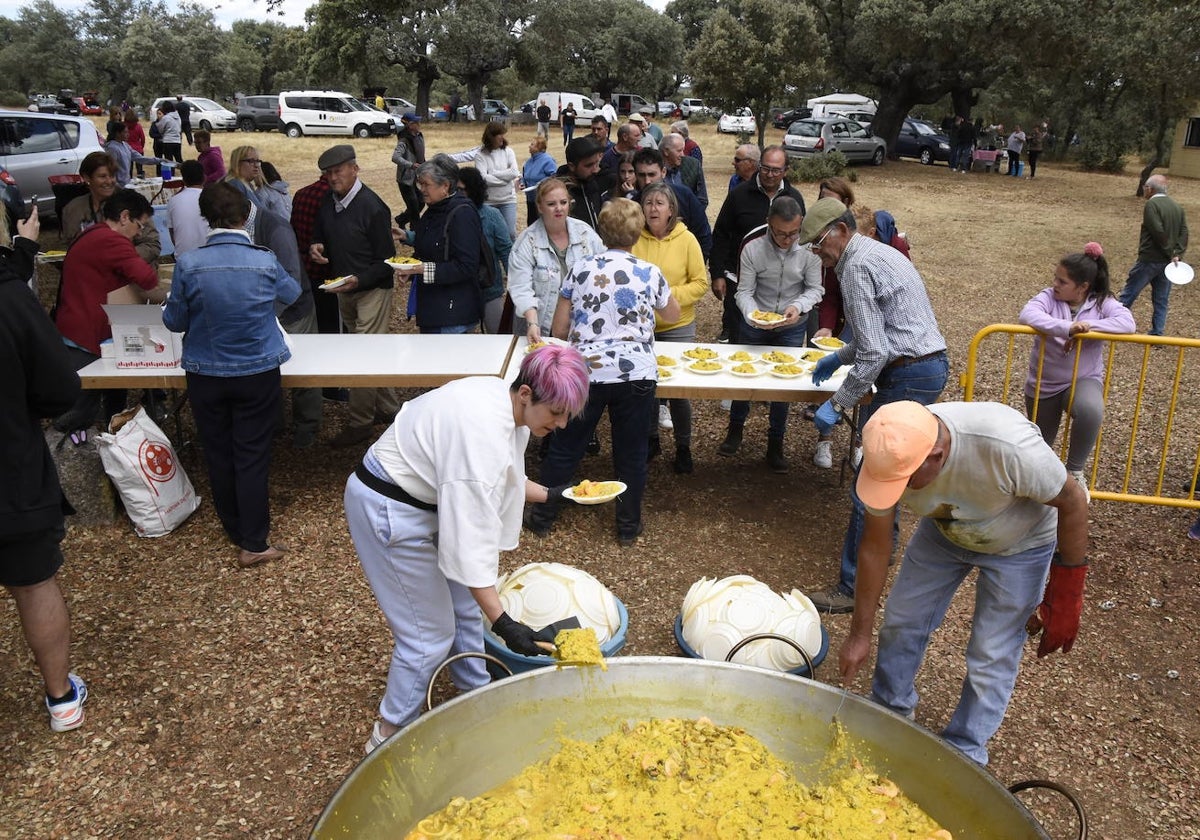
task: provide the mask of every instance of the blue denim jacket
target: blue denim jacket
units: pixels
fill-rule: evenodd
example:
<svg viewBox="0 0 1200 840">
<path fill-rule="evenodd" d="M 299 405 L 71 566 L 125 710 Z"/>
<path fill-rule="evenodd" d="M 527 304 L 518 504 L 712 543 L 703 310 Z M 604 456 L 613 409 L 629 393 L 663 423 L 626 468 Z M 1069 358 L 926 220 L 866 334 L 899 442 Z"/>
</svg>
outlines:
<svg viewBox="0 0 1200 840">
<path fill-rule="evenodd" d="M 247 376 L 279 367 L 291 357 L 275 317 L 275 301 L 288 306 L 298 298 L 302 290 L 269 249 L 253 245 L 241 232 L 221 231 L 210 234 L 206 245 L 178 256 L 171 291 L 163 313 L 164 324 L 171 330 L 185 333 L 181 366 L 185 371 L 218 377 Z"/>
</svg>

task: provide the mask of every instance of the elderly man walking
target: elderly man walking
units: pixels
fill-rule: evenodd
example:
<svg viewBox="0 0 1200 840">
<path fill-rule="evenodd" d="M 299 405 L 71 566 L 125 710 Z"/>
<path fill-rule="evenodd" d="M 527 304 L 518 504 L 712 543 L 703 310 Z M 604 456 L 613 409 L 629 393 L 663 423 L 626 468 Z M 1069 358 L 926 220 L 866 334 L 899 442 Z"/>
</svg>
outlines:
<svg viewBox="0 0 1200 840">
<path fill-rule="evenodd" d="M 359 179 L 354 147 L 344 143 L 328 149 L 319 157 L 318 166 L 328 179 L 330 190 L 319 205 L 309 254 L 314 263 L 328 266 L 333 277 L 347 277 L 345 283 L 332 291 L 338 295 L 340 315 L 347 332 L 363 334 L 388 334 L 393 305 L 394 270 L 384 261 L 394 256 L 395 248 L 391 233 L 391 214 L 386 204 Z M 365 442 L 374 438 L 372 423 L 390 423 L 398 409 L 397 395 L 391 388 L 359 389 L 350 390 L 348 424 L 330 443 L 337 448 Z"/>
<path fill-rule="evenodd" d="M 928 405 L 937 401 L 948 379 L 947 345 L 941 334 L 922 279 L 913 264 L 896 249 L 857 232 L 854 214 L 835 198 L 823 198 L 812 207 L 801 228 L 800 241 L 816 252 L 824 266 L 833 267 L 839 277 L 846 320 L 854 335 L 849 344 L 821 359 L 813 374 L 814 385 L 823 383 L 845 364 L 853 365 L 835 394 L 817 410 L 814 422 L 821 433 L 828 434 L 841 417 L 849 417 L 855 405 L 870 395 L 870 402 L 859 411 L 864 425 L 883 404 L 906 400 Z M 809 595 L 819 610 L 842 613 L 854 610 L 856 563 L 866 513 L 863 504 L 851 489 L 852 512 L 843 547 L 839 581 L 829 589 Z"/>
<path fill-rule="evenodd" d="M 864 459 L 856 481 L 857 493 L 869 510 L 859 556 L 860 577 L 850 631 L 838 654 L 842 679 L 849 683 L 869 656 L 876 611 L 886 580 L 895 510 L 902 501 L 923 517 L 909 543 L 886 605 L 872 687 L 872 700 L 911 718 L 918 701 L 915 679 L 933 631 L 939 626 L 955 593 L 972 570 L 978 570 L 961 698 L 941 736 L 975 762 L 988 763 L 987 743 L 1001 725 L 1014 688 L 1027 634 L 1042 634 L 1037 656 L 1071 650 L 1079 629 L 1086 573 L 1088 503 L 1081 485 L 1071 478 L 1036 426 L 1012 408 L 996 403 L 944 403 L 928 407 L 904 400 L 881 407 L 864 428 Z"/>
<path fill-rule="evenodd" d="M 1167 267 L 1180 261 L 1187 248 L 1188 236 L 1185 214 L 1180 205 L 1167 195 L 1168 185 L 1166 176 L 1158 174 L 1148 177 L 1143 188 L 1144 205 L 1137 258 L 1118 297 L 1120 302 L 1129 309 L 1147 285 L 1151 285 L 1153 310 L 1150 335 L 1164 335 L 1171 284 L 1165 274 Z"/>
</svg>

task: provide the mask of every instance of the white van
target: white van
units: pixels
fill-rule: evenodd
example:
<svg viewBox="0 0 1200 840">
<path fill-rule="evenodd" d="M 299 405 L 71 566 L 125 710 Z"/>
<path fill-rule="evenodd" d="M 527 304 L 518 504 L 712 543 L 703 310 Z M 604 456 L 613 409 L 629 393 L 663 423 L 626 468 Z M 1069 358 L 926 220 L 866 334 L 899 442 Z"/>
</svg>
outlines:
<svg viewBox="0 0 1200 840">
<path fill-rule="evenodd" d="M 558 122 L 560 113 L 569 103 L 573 105 L 576 111 L 576 118 L 577 124 L 587 123 L 596 115 L 600 113 L 600 107 L 589 97 L 579 93 L 555 91 L 542 91 L 532 105 L 534 114 L 543 101 L 551 108 L 551 122 Z"/>
<path fill-rule="evenodd" d="M 284 91 L 279 94 L 280 130 L 293 139 L 304 135 L 345 135 L 363 138 L 393 134 L 396 129 L 396 120 L 387 113 L 369 107 L 348 93 L 325 90 L 303 90 L 299 91 Z"/>
</svg>

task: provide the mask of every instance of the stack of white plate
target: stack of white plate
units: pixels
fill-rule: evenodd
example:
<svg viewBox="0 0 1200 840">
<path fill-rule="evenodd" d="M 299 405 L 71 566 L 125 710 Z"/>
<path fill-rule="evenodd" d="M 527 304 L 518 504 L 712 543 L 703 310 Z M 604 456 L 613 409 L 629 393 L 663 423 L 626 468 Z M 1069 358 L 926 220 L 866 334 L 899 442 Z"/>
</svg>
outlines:
<svg viewBox="0 0 1200 840">
<path fill-rule="evenodd" d="M 537 629 L 572 616 L 577 616 L 582 626 L 593 628 L 602 647 L 621 627 L 616 597 L 603 585 L 588 573 L 560 563 L 531 563 L 500 577 L 497 587 L 502 605 L 511 618 Z"/>
<path fill-rule="evenodd" d="M 704 659 L 723 660 L 739 641 L 756 634 L 769 633 L 792 639 L 812 657 L 816 657 L 823 646 L 819 612 L 806 595 L 794 589 L 789 593 L 777 593 L 751 576 L 737 575 L 718 580 L 703 578 L 693 584 L 683 602 L 681 611 L 682 633 L 685 641 Z M 734 662 L 785 671 L 792 670 L 804 664 L 800 654 L 788 644 L 775 640 L 761 640 L 746 645 L 732 658 Z"/>
</svg>

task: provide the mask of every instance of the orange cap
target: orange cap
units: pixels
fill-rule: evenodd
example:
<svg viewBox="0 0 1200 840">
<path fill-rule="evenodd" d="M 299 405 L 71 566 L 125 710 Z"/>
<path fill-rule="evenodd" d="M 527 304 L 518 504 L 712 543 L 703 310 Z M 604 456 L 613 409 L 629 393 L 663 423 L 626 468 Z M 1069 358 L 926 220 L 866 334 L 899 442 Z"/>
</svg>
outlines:
<svg viewBox="0 0 1200 840">
<path fill-rule="evenodd" d="M 900 401 L 887 404 L 877 410 L 863 429 L 863 461 L 856 485 L 858 496 L 866 506 L 876 509 L 886 509 L 895 505 L 904 491 L 911 476 L 925 461 L 937 440 L 938 420 L 925 406 L 913 401 Z"/>
</svg>

